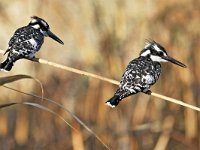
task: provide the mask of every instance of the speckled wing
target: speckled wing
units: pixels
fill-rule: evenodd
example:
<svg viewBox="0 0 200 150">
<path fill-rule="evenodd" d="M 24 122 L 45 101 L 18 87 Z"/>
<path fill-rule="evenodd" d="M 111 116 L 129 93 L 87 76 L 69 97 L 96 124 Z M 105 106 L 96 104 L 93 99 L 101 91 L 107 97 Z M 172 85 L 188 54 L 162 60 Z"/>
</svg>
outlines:
<svg viewBox="0 0 200 150">
<path fill-rule="evenodd" d="M 34 56 L 35 52 L 37 52 L 40 48 L 44 40 L 44 38 L 42 34 L 38 31 L 37 32 L 34 28 L 26 26 L 26 27 L 19 28 L 14 34 L 12 38 L 10 39 L 9 43 L 9 47 L 7 51 L 5 52 L 10 52 L 10 56 L 11 55 L 14 53 L 18 55 L 19 57 L 23 56 L 23 58 L 32 58 Z"/>
<path fill-rule="evenodd" d="M 139 58 L 132 60 L 128 65 L 122 77 L 119 88 L 116 92 L 115 95 L 119 95 L 120 97 L 120 99 L 122 99 L 130 95 L 135 94 L 139 92 L 145 92 L 149 90 L 150 86 L 154 84 L 159 77 L 161 71 L 160 67 L 161 67 L 159 63 L 155 63 L 151 61 L 147 61 L 149 60 L 143 57 L 139 57 Z"/>
</svg>

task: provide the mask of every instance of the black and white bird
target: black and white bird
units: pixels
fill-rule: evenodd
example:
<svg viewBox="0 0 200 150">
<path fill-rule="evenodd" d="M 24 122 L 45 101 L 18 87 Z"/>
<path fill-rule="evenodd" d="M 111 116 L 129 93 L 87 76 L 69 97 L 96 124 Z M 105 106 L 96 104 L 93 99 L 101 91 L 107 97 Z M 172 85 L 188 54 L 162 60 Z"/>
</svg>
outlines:
<svg viewBox="0 0 200 150">
<path fill-rule="evenodd" d="M 5 54 L 8 53 L 7 59 L 3 62 L 0 65 L 0 70 L 5 71 L 9 71 L 11 70 L 14 63 L 16 61 L 23 58 L 28 59 L 32 59 L 35 57 L 35 53 L 40 49 L 44 41 L 44 37 L 47 36 L 48 36 L 55 40 L 61 44 L 64 44 L 57 36 L 50 31 L 50 28 L 47 22 L 41 18 L 40 18 L 36 16 L 32 16 L 31 19 L 30 23 L 26 26 L 20 28 L 16 30 L 14 34 L 11 38 L 9 42 L 9 46 L 5 53 Z"/>
<path fill-rule="evenodd" d="M 161 45 L 154 41 L 147 41 L 147 42 L 144 48 L 140 53 L 140 56 L 137 58 L 132 60 L 128 65 L 123 75 L 122 76 L 119 87 L 115 93 L 113 97 L 106 102 L 107 105 L 113 108 L 118 105 L 120 101 L 124 98 L 137 93 L 140 92 L 147 93 L 145 94 L 149 94 L 152 92 L 148 89 L 150 89 L 151 85 L 155 84 L 159 77 L 161 73 L 161 64 L 158 62 L 170 62 L 185 68 L 187 66 L 182 63 L 169 56 L 168 55 L 166 51 Z"/>
</svg>

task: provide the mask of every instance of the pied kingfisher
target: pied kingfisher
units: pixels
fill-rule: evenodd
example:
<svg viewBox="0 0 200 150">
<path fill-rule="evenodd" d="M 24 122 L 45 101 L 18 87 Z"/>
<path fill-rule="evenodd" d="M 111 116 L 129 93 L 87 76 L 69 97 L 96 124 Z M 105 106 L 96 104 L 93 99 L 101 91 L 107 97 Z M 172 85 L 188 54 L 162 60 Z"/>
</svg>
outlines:
<svg viewBox="0 0 200 150">
<path fill-rule="evenodd" d="M 11 70 L 14 63 L 16 61 L 23 58 L 28 59 L 33 59 L 35 54 L 41 47 L 44 41 L 44 37 L 47 36 L 51 37 L 53 39 L 62 44 L 64 44 L 57 36 L 50 31 L 50 28 L 47 22 L 44 20 L 36 16 L 32 16 L 31 19 L 30 23 L 26 26 L 20 28 L 16 30 L 14 34 L 11 38 L 9 42 L 9 46 L 5 53 L 4 54 L 8 53 L 7 59 L 3 62 L 0 65 L 0 70 L 6 71 L 10 71 Z"/>
<path fill-rule="evenodd" d="M 106 102 L 107 105 L 113 108 L 118 105 L 120 101 L 124 98 L 137 93 L 142 92 L 147 94 L 151 94 L 151 91 L 149 90 L 151 85 L 155 84 L 159 77 L 161 72 L 161 64 L 158 62 L 170 62 L 185 68 L 187 66 L 180 62 L 169 56 L 165 50 L 161 45 L 154 41 L 147 41 L 145 46 L 143 50 L 140 52 L 140 56 L 137 58 L 132 60 L 128 65 L 123 75 L 122 76 L 119 87 L 115 93 L 113 97 Z"/>
</svg>

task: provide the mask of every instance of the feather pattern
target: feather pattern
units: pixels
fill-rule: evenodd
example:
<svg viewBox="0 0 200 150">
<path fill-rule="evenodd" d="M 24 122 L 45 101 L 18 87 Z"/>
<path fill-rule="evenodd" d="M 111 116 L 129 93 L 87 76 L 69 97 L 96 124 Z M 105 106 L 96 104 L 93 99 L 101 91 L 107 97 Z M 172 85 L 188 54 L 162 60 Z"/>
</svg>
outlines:
<svg viewBox="0 0 200 150">
<path fill-rule="evenodd" d="M 160 75 L 161 71 L 161 67 L 160 63 L 151 61 L 151 59 L 144 57 L 140 56 L 140 57 L 131 61 L 128 65 L 123 75 L 122 76 L 119 88 L 118 89 L 115 94 L 115 95 L 119 95 L 119 98 L 120 100 L 130 95 L 135 94 L 139 92 L 145 92 L 149 90 L 150 86 L 154 84 L 158 79 Z"/>
</svg>

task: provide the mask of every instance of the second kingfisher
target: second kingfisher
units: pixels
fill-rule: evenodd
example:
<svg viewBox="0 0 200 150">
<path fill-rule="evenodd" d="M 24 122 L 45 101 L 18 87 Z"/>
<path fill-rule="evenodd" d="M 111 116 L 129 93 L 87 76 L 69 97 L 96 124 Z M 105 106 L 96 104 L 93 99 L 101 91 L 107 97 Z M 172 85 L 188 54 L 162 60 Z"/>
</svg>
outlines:
<svg viewBox="0 0 200 150">
<path fill-rule="evenodd" d="M 131 95 L 141 92 L 149 94 L 152 92 L 148 89 L 150 89 L 151 85 L 155 84 L 159 77 L 161 72 L 161 64 L 158 62 L 169 62 L 173 63 L 182 67 L 186 67 L 187 66 L 180 62 L 169 56 L 165 50 L 161 45 L 154 41 L 147 41 L 147 42 L 144 48 L 140 53 L 140 56 L 137 58 L 132 60 L 128 65 L 121 79 L 119 87 L 112 98 L 107 101 L 106 104 L 112 108 L 118 105 L 121 100 Z"/>
<path fill-rule="evenodd" d="M 50 28 L 47 22 L 41 18 L 40 18 L 36 16 L 32 16 L 31 19 L 30 23 L 26 26 L 20 28 L 16 30 L 14 34 L 11 38 L 8 45 L 9 45 L 7 50 L 6 50 L 5 54 L 8 53 L 7 59 L 3 62 L 0 65 L 0 70 L 3 71 L 9 71 L 11 70 L 14 63 L 16 61 L 23 58 L 28 59 L 32 59 L 35 57 L 35 53 L 40 49 L 44 41 L 44 37 L 47 36 L 48 36 L 55 40 L 61 44 L 64 44 L 62 40 L 61 40 L 54 34 L 50 31 Z"/>
</svg>

